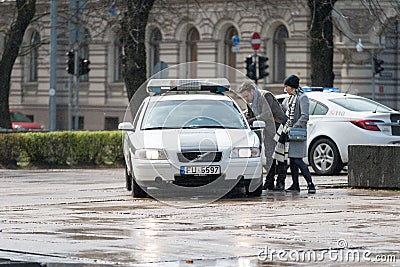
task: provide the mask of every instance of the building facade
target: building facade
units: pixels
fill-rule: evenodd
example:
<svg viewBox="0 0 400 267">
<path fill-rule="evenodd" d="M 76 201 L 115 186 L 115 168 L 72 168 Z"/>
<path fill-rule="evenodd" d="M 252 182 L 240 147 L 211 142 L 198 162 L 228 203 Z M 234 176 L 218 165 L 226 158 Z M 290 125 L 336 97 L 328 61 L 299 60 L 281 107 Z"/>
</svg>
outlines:
<svg viewBox="0 0 400 267">
<path fill-rule="evenodd" d="M 290 74 L 297 74 L 301 79 L 301 86 L 307 86 L 310 81 L 310 56 L 309 23 L 312 18 L 306 0 L 285 1 L 279 0 L 225 1 L 215 0 L 193 1 L 189 0 L 158 1 L 153 8 L 147 26 L 146 37 L 148 77 L 167 67 L 175 66 L 180 63 L 201 61 L 214 62 L 231 67 L 220 71 L 193 67 L 188 70 L 191 77 L 207 76 L 210 72 L 230 78 L 234 86 L 241 82 L 235 75 L 235 70 L 245 73 L 245 57 L 254 54 L 250 41 L 253 32 L 259 32 L 262 42 L 257 54 L 268 56 L 269 75 L 259 82 L 259 86 L 277 94 L 282 92 L 282 84 L 284 77 Z M 122 47 L 119 42 L 117 17 L 108 13 L 105 9 L 98 11 L 98 3 L 88 1 L 82 13 L 82 24 L 80 48 L 80 55 L 90 60 L 91 72 L 79 78 L 79 94 L 73 78 L 66 71 L 66 53 L 71 49 L 69 16 L 58 15 L 56 114 L 56 129 L 65 130 L 78 125 L 79 129 L 91 130 L 116 129 L 118 122 L 123 121 L 128 102 L 121 71 L 122 67 L 121 57 Z M 333 13 L 334 25 L 334 86 L 341 90 L 372 98 L 395 109 L 400 108 L 399 89 L 400 62 L 399 51 L 399 12 L 390 1 L 380 1 L 382 10 L 372 10 L 361 1 L 338 0 Z M 11 107 L 31 116 L 36 121 L 48 127 L 49 123 L 49 108 L 50 16 L 45 16 L 30 25 L 24 37 L 24 47 L 32 47 L 18 58 L 13 71 L 10 98 Z M 375 58 L 383 60 L 384 70 L 378 75 L 373 75 Z M 38 5 L 38 12 L 50 11 L 49 2 Z M 68 9 L 69 1 L 59 1 L 59 12 Z M 233 36 L 239 36 L 240 42 L 235 46 L 232 42 Z M 0 24 L 7 25 L 7 15 L 0 18 Z M 0 35 L 0 52 L 4 43 L 4 35 Z"/>
</svg>

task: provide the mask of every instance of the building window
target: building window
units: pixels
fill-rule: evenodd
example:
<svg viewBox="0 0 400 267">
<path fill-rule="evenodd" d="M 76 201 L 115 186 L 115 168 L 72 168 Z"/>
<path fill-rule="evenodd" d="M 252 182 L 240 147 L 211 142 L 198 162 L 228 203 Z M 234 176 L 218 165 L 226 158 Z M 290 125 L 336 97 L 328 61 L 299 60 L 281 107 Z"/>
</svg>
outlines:
<svg viewBox="0 0 400 267">
<path fill-rule="evenodd" d="M 197 45 L 198 40 L 199 41 L 200 37 L 199 33 L 196 28 L 192 27 L 188 32 L 187 34 L 186 43 L 186 56 L 187 62 L 194 62 L 198 60 Z M 192 78 L 193 78 L 197 77 L 196 66 L 193 64 L 189 64 L 188 69 L 189 67 L 188 72 Z"/>
<path fill-rule="evenodd" d="M 117 117 L 105 117 L 105 125 L 104 129 L 107 130 L 118 130 L 119 118 Z"/>
<path fill-rule="evenodd" d="M 282 83 L 286 75 L 286 40 L 288 37 L 288 32 L 285 26 L 284 25 L 280 25 L 276 30 L 274 36 L 273 42 L 274 48 L 274 71 L 273 75 L 275 84 L 276 83 Z"/>
<path fill-rule="evenodd" d="M 387 49 L 397 49 L 397 48 L 399 44 L 398 39 L 399 41 L 399 35 L 400 23 L 398 19 L 391 24 L 389 25 L 388 26 L 385 32 L 384 31 L 385 47 Z"/>
<path fill-rule="evenodd" d="M 228 79 L 234 79 L 235 70 L 236 66 L 236 53 L 232 51 L 233 45 L 232 40 L 233 36 L 238 35 L 238 33 L 235 27 L 231 26 L 232 27 L 229 27 L 225 34 L 224 43 L 224 64 L 231 67 L 232 68 L 228 68 L 228 70 L 226 74 L 228 77 Z"/>
<path fill-rule="evenodd" d="M 40 42 L 40 38 L 39 33 L 35 31 L 35 32 L 32 33 L 30 41 L 29 66 L 28 64 L 29 74 L 29 81 L 32 82 L 36 82 L 38 79 L 38 54 Z"/>
<path fill-rule="evenodd" d="M 79 116 L 78 119 L 78 128 L 74 127 L 75 130 L 84 130 L 84 118 L 83 116 Z M 76 124 L 75 118 L 77 117 L 73 116 L 72 120 L 73 119 L 74 126 L 76 126 L 76 125 L 75 122 Z"/>
<path fill-rule="evenodd" d="M 150 39 L 150 71 L 151 75 L 154 75 L 157 71 L 161 70 L 156 68 L 156 64 L 160 62 L 160 42 L 162 41 L 162 37 L 161 33 L 159 29 L 155 29 L 151 32 Z"/>
<path fill-rule="evenodd" d="M 226 31 L 225 38 L 224 42 L 225 52 L 224 64 L 234 68 L 236 67 L 236 55 L 232 50 L 233 45 L 232 40 L 233 36 L 238 35 L 238 33 L 236 29 L 232 26 Z"/>
<path fill-rule="evenodd" d="M 114 54 L 113 61 L 114 59 L 113 65 L 114 69 L 113 74 L 113 82 L 122 82 L 122 72 L 123 68 L 122 59 L 123 56 L 122 51 L 122 46 L 119 40 L 115 40 L 114 43 Z"/>
</svg>

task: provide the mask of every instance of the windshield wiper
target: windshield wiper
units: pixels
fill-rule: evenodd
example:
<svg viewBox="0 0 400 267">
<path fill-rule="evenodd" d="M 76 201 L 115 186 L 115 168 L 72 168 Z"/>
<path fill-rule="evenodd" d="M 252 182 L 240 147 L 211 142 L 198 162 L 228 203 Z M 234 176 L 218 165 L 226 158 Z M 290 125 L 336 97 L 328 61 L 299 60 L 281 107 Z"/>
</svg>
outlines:
<svg viewBox="0 0 400 267">
<path fill-rule="evenodd" d="M 159 126 L 155 127 L 149 127 L 142 129 L 145 130 L 155 130 L 170 129 L 179 129 L 176 127 L 170 127 L 162 126 Z"/>
<path fill-rule="evenodd" d="M 182 129 L 191 129 L 206 128 L 229 128 L 221 125 L 194 125 L 192 126 L 183 126 Z"/>
</svg>

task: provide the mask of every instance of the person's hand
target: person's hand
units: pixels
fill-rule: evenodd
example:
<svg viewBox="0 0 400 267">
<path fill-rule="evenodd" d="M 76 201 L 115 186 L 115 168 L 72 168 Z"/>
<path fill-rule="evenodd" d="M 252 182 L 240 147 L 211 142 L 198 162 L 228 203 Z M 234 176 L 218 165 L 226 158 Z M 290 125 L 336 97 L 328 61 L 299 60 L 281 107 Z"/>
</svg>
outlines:
<svg viewBox="0 0 400 267">
<path fill-rule="evenodd" d="M 288 118 L 287 116 L 284 116 L 284 118 L 282 122 L 283 125 L 287 122 Z"/>
<path fill-rule="evenodd" d="M 247 120 L 250 126 L 255 120 L 256 122 L 256 117 L 251 117 L 253 118 L 247 118 Z"/>
<path fill-rule="evenodd" d="M 283 132 L 282 132 L 279 138 L 278 142 L 284 144 L 287 140 L 287 134 Z"/>
</svg>

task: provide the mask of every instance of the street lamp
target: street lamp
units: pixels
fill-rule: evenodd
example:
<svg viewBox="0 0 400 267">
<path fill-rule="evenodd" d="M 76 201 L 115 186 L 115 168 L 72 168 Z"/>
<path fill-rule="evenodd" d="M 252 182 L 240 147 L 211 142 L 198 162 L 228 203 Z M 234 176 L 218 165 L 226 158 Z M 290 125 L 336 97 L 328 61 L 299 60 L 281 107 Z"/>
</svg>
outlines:
<svg viewBox="0 0 400 267">
<path fill-rule="evenodd" d="M 363 52 L 364 47 L 361 40 L 360 38 L 356 46 L 357 53 L 358 52 Z"/>
<path fill-rule="evenodd" d="M 375 54 L 374 48 L 371 48 L 369 52 L 370 52 L 371 70 L 372 88 L 372 99 L 375 100 L 375 67 L 374 56 L 375 58 L 374 52 Z M 364 45 L 362 44 L 361 37 L 355 47 L 357 51 L 358 52 L 360 53 L 364 51 Z"/>
</svg>

